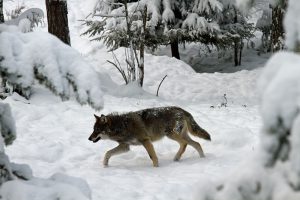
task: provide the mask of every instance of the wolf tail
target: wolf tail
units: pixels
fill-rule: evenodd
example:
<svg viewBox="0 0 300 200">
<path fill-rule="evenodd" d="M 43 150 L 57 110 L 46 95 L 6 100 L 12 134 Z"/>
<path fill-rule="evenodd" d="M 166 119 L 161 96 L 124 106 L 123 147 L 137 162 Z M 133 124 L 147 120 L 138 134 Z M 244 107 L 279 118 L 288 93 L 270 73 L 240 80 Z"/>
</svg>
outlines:
<svg viewBox="0 0 300 200">
<path fill-rule="evenodd" d="M 200 138 L 204 138 L 203 139 L 211 141 L 211 138 L 209 133 L 198 125 L 191 114 L 187 112 L 184 114 L 186 114 L 186 118 L 187 124 L 188 129 L 191 134 Z"/>
</svg>

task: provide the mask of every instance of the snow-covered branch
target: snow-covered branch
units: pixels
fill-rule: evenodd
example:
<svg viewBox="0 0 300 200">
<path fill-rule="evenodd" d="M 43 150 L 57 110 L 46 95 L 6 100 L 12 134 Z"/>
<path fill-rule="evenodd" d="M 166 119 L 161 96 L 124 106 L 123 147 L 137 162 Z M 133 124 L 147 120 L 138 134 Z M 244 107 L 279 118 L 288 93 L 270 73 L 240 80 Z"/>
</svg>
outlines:
<svg viewBox="0 0 300 200">
<path fill-rule="evenodd" d="M 77 51 L 61 42 L 60 40 L 50 34 L 42 32 L 34 32 L 25 34 L 18 32 L 7 32 L 7 30 L 11 28 L 4 25 L 0 25 L 0 30 L 4 30 L 0 35 L 0 44 L 1 42 L 0 55 L 2 58 L 0 64 L 0 70 L 4 79 L 20 91 L 24 95 L 29 97 L 31 93 L 31 89 L 36 80 L 47 87 L 54 93 L 64 99 L 69 99 L 72 95 L 74 93 L 78 102 L 82 104 L 88 104 L 97 109 L 101 109 L 103 105 L 100 76 L 81 56 Z"/>
</svg>

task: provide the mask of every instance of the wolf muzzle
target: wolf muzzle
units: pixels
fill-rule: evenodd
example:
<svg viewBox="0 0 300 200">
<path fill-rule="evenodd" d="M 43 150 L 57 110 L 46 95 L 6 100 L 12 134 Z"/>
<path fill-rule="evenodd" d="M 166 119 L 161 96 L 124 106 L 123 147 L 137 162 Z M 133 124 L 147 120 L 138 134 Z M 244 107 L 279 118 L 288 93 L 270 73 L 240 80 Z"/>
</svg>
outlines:
<svg viewBox="0 0 300 200">
<path fill-rule="evenodd" d="M 91 135 L 88 139 L 94 143 L 98 142 L 101 138 L 99 134 L 98 136 L 94 138 L 93 138 Z"/>
</svg>

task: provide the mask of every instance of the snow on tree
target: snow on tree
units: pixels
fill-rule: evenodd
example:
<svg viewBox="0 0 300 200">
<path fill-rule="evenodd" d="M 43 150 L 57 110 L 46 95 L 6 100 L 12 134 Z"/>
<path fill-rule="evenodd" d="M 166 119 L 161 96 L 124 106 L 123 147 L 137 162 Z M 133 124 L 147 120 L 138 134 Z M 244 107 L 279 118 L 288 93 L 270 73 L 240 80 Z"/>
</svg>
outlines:
<svg viewBox="0 0 300 200">
<path fill-rule="evenodd" d="M 248 41 L 254 36 L 253 31 L 254 33 L 254 26 L 252 23 L 248 23 L 247 20 L 246 16 L 236 7 L 235 2 L 226 0 L 221 0 L 223 7 L 222 13 L 218 18 L 218 23 L 220 26 L 220 28 L 223 33 L 225 37 L 229 42 L 232 41 L 232 46 L 234 50 L 234 62 L 235 66 L 237 66 L 241 65 L 242 52 L 244 45 L 245 40 Z"/>
<path fill-rule="evenodd" d="M 287 4 L 287 0 L 278 0 L 278 2 L 274 5 L 272 7 L 272 26 L 271 31 L 272 29 L 271 42 L 272 46 L 271 47 L 272 52 L 275 52 L 284 49 L 284 39 L 285 35 L 284 26 L 283 19 L 284 21 L 284 15 L 286 11 Z"/>
<path fill-rule="evenodd" d="M 24 96 L 29 98 L 32 92 L 32 87 L 36 81 L 38 81 L 64 100 L 70 98 L 74 93 L 79 104 L 88 104 L 97 109 L 101 109 L 103 105 L 101 82 L 101 74 L 99 74 L 88 64 L 84 60 L 79 53 L 50 34 L 42 32 L 31 32 L 26 34 L 19 32 L 11 26 L 0 25 L 0 66 L 1 76 L 5 81 L 13 86 L 15 91 Z"/>
<path fill-rule="evenodd" d="M 10 25 L 15 25 L 20 27 L 18 28 L 22 31 L 20 32 L 27 32 L 32 31 L 32 29 L 40 24 L 42 25 L 43 23 L 44 13 L 42 12 L 44 11 L 39 8 L 31 8 L 19 14 L 17 12 L 14 14 L 13 14 L 11 19 L 6 21 L 5 24 Z M 20 9 L 16 9 L 21 12 L 21 8 L 25 8 L 23 7 L 18 8 Z"/>
<path fill-rule="evenodd" d="M 142 87 L 144 60 L 144 48 L 147 47 L 154 49 L 161 45 L 166 45 L 171 44 L 173 55 L 179 59 L 178 43 L 197 41 L 207 44 L 222 45 L 219 43 L 224 43 L 224 38 L 220 31 L 217 23 L 213 20 L 212 16 L 222 11 L 222 5 L 219 0 L 196 1 L 154 0 L 143 0 L 122 1 L 118 0 L 102 0 L 97 2 L 92 17 L 86 20 L 86 25 L 90 27 L 84 34 L 89 34 L 95 40 L 102 40 L 112 50 L 122 47 L 129 47 L 126 61 L 129 71 L 130 77 L 124 78 L 126 83 L 129 81 L 135 81 L 138 76 L 138 81 Z M 123 77 L 126 74 L 116 61 L 114 65 L 121 72 Z M 140 67 L 135 70 L 135 65 Z M 139 50 L 139 57 L 137 51 L 137 50 Z"/>
<path fill-rule="evenodd" d="M 189 41 L 195 41 L 197 38 L 203 42 L 212 43 L 209 38 L 214 36 L 214 32 L 217 32 L 219 29 L 218 25 L 213 21 L 210 15 L 217 13 L 222 10 L 222 5 L 218 0 L 200 1 L 195 1 L 155 0 L 157 1 L 144 0 L 136 1 L 128 1 L 128 7 L 129 15 L 132 16 L 131 21 L 133 34 L 138 35 L 142 27 L 140 10 L 142 10 L 146 5 L 147 9 L 146 38 L 145 46 L 153 48 L 163 44 L 165 45 L 170 43 L 174 38 L 178 38 L 180 42 Z M 115 1 L 107 0 L 105 1 L 99 1 L 95 8 L 94 16 L 100 16 L 104 18 L 87 21 L 87 25 L 91 28 L 86 32 L 92 36 L 99 35 L 101 36 L 93 39 L 103 39 L 106 44 L 110 47 L 116 48 L 126 45 L 126 35 L 124 31 L 126 27 L 125 18 L 124 6 L 120 6 L 120 1 Z"/>
<path fill-rule="evenodd" d="M 271 50 L 271 38 L 272 14 L 272 10 L 270 7 L 268 2 L 265 3 L 265 4 L 257 6 L 258 11 L 259 10 L 262 10 L 262 13 L 260 17 L 257 21 L 256 24 L 256 28 L 260 30 L 262 33 L 260 51 L 263 52 L 270 52 Z"/>
<path fill-rule="evenodd" d="M 259 30 L 261 30 L 263 34 L 262 37 L 262 42 L 261 51 L 266 52 L 271 52 L 269 51 L 275 52 L 284 49 L 284 41 L 285 33 L 283 25 L 283 18 L 286 11 L 287 4 L 287 0 L 280 0 L 272 2 L 272 1 L 265 0 L 262 0 L 255 2 L 255 7 L 257 7 L 257 9 L 261 9 L 263 11 L 261 16 L 258 20 L 256 26 Z"/>
</svg>

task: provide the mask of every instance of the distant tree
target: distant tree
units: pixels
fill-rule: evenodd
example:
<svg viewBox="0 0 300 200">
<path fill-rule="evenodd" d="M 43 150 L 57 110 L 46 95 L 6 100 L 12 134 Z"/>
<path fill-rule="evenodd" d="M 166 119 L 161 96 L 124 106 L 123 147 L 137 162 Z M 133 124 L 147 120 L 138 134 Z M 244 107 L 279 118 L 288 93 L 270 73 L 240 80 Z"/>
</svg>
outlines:
<svg viewBox="0 0 300 200">
<path fill-rule="evenodd" d="M 69 45 L 71 45 L 69 30 L 68 22 L 68 18 L 67 1 L 65 0 L 46 0 L 47 17 L 48 23 L 48 32 L 56 36 L 65 43 Z"/>
<path fill-rule="evenodd" d="M 287 4 L 287 0 L 257 0 L 253 1 L 249 1 L 251 5 L 257 7 L 257 9 L 262 10 L 262 15 L 258 20 L 256 24 L 257 28 L 262 31 L 262 45 L 259 51 L 268 52 L 275 52 L 281 50 L 285 48 L 284 40 L 285 36 L 284 21 L 284 16 L 286 12 Z"/>
<path fill-rule="evenodd" d="M 3 10 L 3 0 L 0 0 L 0 23 L 4 23 L 4 19 Z"/>
<path fill-rule="evenodd" d="M 222 10 L 222 4 L 217 0 L 199 1 L 173 0 L 175 1 L 161 0 L 156 1 L 148 0 L 133 0 L 128 2 L 129 14 L 135 16 L 130 19 L 132 26 L 132 31 L 138 33 L 142 24 L 141 16 L 137 14 L 138 10 L 142 10 L 143 6 L 147 5 L 146 37 L 145 46 L 156 49 L 155 48 L 160 45 L 171 45 L 172 53 L 174 57 L 180 58 L 178 47 L 178 43 L 193 42 L 200 42 L 205 44 L 224 45 L 223 35 L 220 34 L 219 27 L 213 17 L 214 15 Z M 125 21 L 124 14 L 124 8 L 122 8 L 123 0 L 99 0 L 97 5 L 95 8 L 93 16 L 101 16 L 104 18 L 94 18 L 86 21 L 89 28 L 86 34 L 89 34 L 97 40 L 103 40 L 108 47 L 116 48 L 128 45 L 128 43 L 124 34 Z"/>
<path fill-rule="evenodd" d="M 256 28 L 262 32 L 261 41 L 261 45 L 259 48 L 259 53 L 264 52 L 270 52 L 272 48 L 271 37 L 272 16 L 272 10 L 268 3 L 267 3 L 263 5 L 258 5 L 257 8 L 258 10 L 262 10 L 262 14 L 260 18 L 257 20 L 256 24 Z"/>
<path fill-rule="evenodd" d="M 271 48 L 272 52 L 275 52 L 280 50 L 284 48 L 284 39 L 285 35 L 283 19 L 284 19 L 284 15 L 286 11 L 287 4 L 287 0 L 279 0 L 278 3 L 273 6 L 272 7 L 272 15 L 271 34 Z"/>
<path fill-rule="evenodd" d="M 215 16 L 218 16 L 221 12 L 223 8 L 222 3 L 218 0 L 209 0 L 205 1 L 199 0 L 192 1 L 180 0 L 166 1 L 168 0 L 162 0 L 161 3 L 163 5 L 161 9 L 162 23 L 164 27 L 164 31 L 171 46 L 171 52 L 173 57 L 180 59 L 180 55 L 178 47 L 178 43 L 195 42 L 199 42 L 205 44 L 221 45 L 222 41 L 219 36 L 221 35 Z"/>
<path fill-rule="evenodd" d="M 221 1 L 223 5 L 223 9 L 222 12 L 219 17 L 218 22 L 219 25 L 221 30 L 225 36 L 225 40 L 226 40 L 231 43 L 231 45 L 233 49 L 234 58 L 234 62 L 235 66 L 239 66 L 241 65 L 242 53 L 244 45 L 245 40 L 248 41 L 254 36 L 253 31 L 254 33 L 254 26 L 252 23 L 248 23 L 245 15 L 236 6 L 234 1 L 222 0 Z"/>
</svg>

